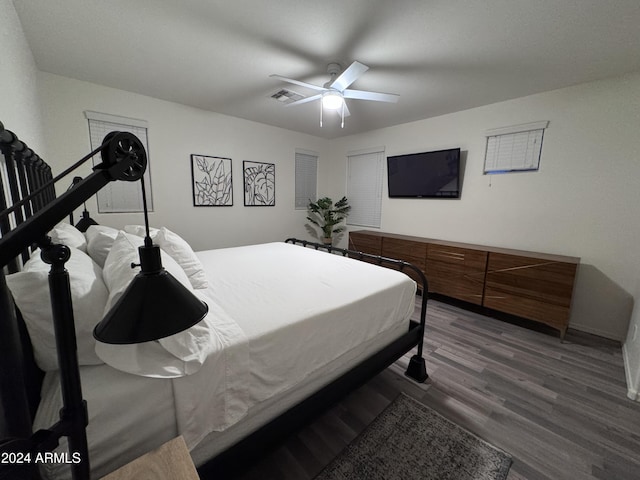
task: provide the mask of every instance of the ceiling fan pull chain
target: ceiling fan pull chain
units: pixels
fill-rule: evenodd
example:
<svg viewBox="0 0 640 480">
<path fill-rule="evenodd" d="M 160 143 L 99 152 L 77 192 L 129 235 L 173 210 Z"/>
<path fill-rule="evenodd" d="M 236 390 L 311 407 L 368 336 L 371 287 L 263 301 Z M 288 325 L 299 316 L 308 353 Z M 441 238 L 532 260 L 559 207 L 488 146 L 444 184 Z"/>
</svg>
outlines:
<svg viewBox="0 0 640 480">
<path fill-rule="evenodd" d="M 321 129 L 323 125 L 323 105 L 321 101 L 320 104 L 320 125 Z"/>
<path fill-rule="evenodd" d="M 345 102 L 344 98 L 342 102 L 341 115 L 341 128 L 344 128 L 344 114 L 345 106 Z"/>
</svg>

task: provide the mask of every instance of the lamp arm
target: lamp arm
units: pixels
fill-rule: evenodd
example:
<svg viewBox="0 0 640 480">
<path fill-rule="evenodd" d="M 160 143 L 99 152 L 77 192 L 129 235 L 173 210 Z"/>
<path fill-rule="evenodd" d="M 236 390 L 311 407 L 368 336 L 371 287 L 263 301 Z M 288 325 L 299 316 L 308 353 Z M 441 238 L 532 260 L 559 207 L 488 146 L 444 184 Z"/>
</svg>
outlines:
<svg viewBox="0 0 640 480">
<path fill-rule="evenodd" d="M 68 188 L 67 190 L 70 190 L 78 184 L 82 179 L 82 177 L 76 176 L 75 176 L 71 184 Z M 73 210 L 69 215 L 69 222 L 71 225 L 75 225 L 74 224 Z"/>
<path fill-rule="evenodd" d="M 146 156 L 143 146 L 135 136 L 126 132 L 112 132 L 105 139 L 101 148 L 103 162 L 94 167 L 94 172 L 77 183 L 74 188 L 65 192 L 36 212 L 28 219 L 2 237 L 2 249 L 0 253 L 0 265 L 6 265 L 24 249 L 24 245 L 31 239 L 44 237 L 61 219 L 66 217 L 69 212 L 76 209 L 108 183 L 116 180 L 135 181 L 140 179 L 146 168 Z M 124 141 L 137 142 L 139 147 L 126 149 L 118 148 Z"/>
</svg>

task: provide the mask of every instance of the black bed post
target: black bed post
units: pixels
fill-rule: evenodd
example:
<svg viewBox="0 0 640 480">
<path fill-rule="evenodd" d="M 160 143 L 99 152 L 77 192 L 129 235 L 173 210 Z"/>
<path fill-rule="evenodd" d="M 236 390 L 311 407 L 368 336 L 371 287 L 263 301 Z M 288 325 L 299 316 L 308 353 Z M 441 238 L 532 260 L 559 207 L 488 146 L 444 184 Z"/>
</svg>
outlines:
<svg viewBox="0 0 640 480">
<path fill-rule="evenodd" d="M 428 377 L 425 360 L 423 356 L 423 348 L 426 319 L 427 297 L 427 282 L 425 277 L 423 276 L 424 281 L 421 295 L 422 301 L 421 305 L 420 322 L 422 333 L 417 346 L 417 353 L 411 358 L 408 366 L 405 375 L 421 383 L 425 382 Z"/>
</svg>

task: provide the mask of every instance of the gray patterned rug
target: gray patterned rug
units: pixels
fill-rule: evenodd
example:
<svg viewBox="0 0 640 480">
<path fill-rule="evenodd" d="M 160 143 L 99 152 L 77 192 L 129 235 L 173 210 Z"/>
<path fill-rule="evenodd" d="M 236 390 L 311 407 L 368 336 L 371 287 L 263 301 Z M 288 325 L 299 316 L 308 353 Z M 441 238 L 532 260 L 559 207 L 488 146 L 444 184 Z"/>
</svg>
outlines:
<svg viewBox="0 0 640 480">
<path fill-rule="evenodd" d="M 436 412 L 402 393 L 342 452 L 314 480 L 506 480 L 512 461 L 511 457 L 500 450 L 446 419 Z"/>
</svg>

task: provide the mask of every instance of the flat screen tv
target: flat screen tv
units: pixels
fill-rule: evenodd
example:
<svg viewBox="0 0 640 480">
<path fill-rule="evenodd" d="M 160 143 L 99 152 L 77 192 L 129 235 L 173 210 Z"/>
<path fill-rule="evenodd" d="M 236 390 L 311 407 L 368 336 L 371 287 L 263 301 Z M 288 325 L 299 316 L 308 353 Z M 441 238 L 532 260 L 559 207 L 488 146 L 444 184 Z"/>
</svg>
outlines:
<svg viewBox="0 0 640 480">
<path fill-rule="evenodd" d="M 390 198 L 460 198 L 460 148 L 446 150 L 391 156 L 387 156 L 388 178 L 388 189 Z"/>
</svg>

